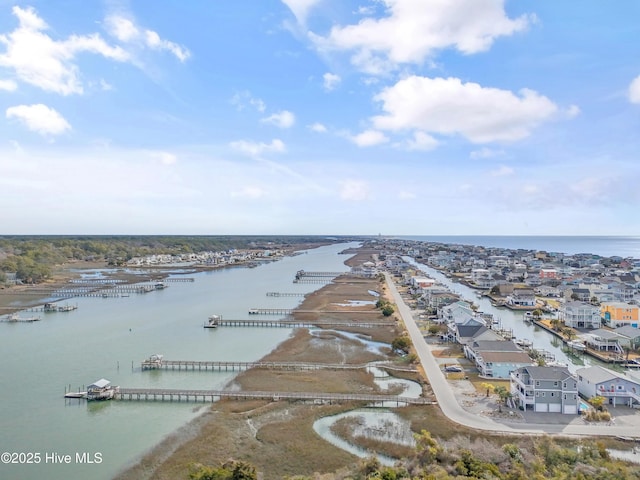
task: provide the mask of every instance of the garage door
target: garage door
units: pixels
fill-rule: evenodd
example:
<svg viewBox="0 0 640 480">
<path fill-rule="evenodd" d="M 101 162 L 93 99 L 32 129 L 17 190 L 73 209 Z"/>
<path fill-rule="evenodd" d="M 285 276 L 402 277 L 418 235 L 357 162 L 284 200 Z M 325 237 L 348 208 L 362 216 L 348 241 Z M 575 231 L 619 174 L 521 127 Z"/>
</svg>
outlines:
<svg viewBox="0 0 640 480">
<path fill-rule="evenodd" d="M 549 412 L 551 412 L 558 413 L 562 411 L 562 407 L 561 404 L 557 403 L 558 404 L 549 404 Z"/>
<path fill-rule="evenodd" d="M 567 414 L 577 414 L 577 406 L 575 405 L 565 405 L 564 408 L 564 413 Z"/>
<path fill-rule="evenodd" d="M 535 411 L 538 412 L 547 412 L 548 410 L 548 404 L 544 403 L 539 403 L 535 405 Z"/>
</svg>

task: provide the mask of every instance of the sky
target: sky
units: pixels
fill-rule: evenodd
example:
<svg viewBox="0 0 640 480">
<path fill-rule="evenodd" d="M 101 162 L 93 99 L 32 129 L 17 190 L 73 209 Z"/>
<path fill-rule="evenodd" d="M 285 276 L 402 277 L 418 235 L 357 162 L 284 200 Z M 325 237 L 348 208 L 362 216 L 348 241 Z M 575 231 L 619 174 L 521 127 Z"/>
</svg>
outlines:
<svg viewBox="0 0 640 480">
<path fill-rule="evenodd" d="M 209 0 L 170 1 L 0 0 L 0 234 L 119 234 L 510 235 L 640 235 L 640 2 L 633 0 L 568 2 L 553 0 Z"/>
</svg>

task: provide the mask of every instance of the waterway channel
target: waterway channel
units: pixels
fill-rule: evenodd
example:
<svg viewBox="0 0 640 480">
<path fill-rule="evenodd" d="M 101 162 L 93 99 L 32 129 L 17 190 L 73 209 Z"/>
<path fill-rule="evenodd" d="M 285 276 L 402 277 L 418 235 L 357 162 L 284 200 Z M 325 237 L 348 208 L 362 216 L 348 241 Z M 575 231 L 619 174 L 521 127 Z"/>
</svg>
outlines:
<svg viewBox="0 0 640 480">
<path fill-rule="evenodd" d="M 451 291 L 461 296 L 464 300 L 478 305 L 479 311 L 492 314 L 500 323 L 502 329 L 511 330 L 516 339 L 525 339 L 531 341 L 534 349 L 541 349 L 553 354 L 557 362 L 567 364 L 570 371 L 575 372 L 578 368 L 594 365 L 604 365 L 603 363 L 586 355 L 568 355 L 562 350 L 563 345 L 561 341 L 548 332 L 532 324 L 524 322 L 524 312 L 515 311 L 504 307 L 494 307 L 489 298 L 485 297 L 478 298 L 477 293 L 478 291 L 463 284 L 455 282 L 439 271 L 429 266 L 420 263 L 409 257 L 403 258 L 424 273 L 447 287 Z"/>
<path fill-rule="evenodd" d="M 250 308 L 294 308 L 302 297 L 268 297 L 266 292 L 307 293 L 319 289 L 321 284 L 292 283 L 297 270 L 342 272 L 350 270 L 343 262 L 351 256 L 339 252 L 358 243 L 343 243 L 309 250 L 305 253 L 253 268 L 228 268 L 190 275 L 195 282 L 168 283 L 169 288 L 117 298 L 79 298 L 68 301 L 78 306 L 78 310 L 43 314 L 42 321 L 30 323 L 0 323 L 0 349 L 3 363 L 0 372 L 2 407 L 0 411 L 0 452 L 37 453 L 39 459 L 29 464 L 0 464 L 0 478 L 42 479 L 56 480 L 74 478 L 109 479 L 169 434 L 195 417 L 205 408 L 204 404 L 169 402 L 136 402 L 122 401 L 90 402 L 62 399 L 66 389 L 78 390 L 103 377 L 122 387 L 201 389 L 221 389 L 234 377 L 232 372 L 141 371 L 140 362 L 152 354 L 163 354 L 167 360 L 257 361 L 291 335 L 291 329 L 255 327 L 204 329 L 203 325 L 209 315 L 218 314 L 231 319 L 246 319 Z M 92 459 L 94 463 L 78 463 L 76 453 L 83 459 Z"/>
</svg>

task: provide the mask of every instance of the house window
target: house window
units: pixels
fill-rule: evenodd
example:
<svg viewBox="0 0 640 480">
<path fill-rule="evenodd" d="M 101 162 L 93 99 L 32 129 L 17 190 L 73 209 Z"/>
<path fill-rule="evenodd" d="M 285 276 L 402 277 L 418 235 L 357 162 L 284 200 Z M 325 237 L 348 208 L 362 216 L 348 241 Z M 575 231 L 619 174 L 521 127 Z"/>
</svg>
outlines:
<svg viewBox="0 0 640 480">
<path fill-rule="evenodd" d="M 567 399 L 567 395 L 565 393 L 563 396 L 564 401 L 565 400 Z"/>
<path fill-rule="evenodd" d="M 540 392 L 536 392 L 535 396 L 538 397 L 540 396 Z"/>
<path fill-rule="evenodd" d="M 541 393 L 541 397 L 545 397 L 545 392 L 539 392 Z"/>
<path fill-rule="evenodd" d="M 554 387 L 557 387 L 558 386 L 558 382 L 556 381 L 554 381 Z"/>
<path fill-rule="evenodd" d="M 567 384 L 565 381 L 563 384 L 563 388 L 567 389 L 565 388 L 567 388 Z"/>
<path fill-rule="evenodd" d="M 556 396 L 555 395 L 555 392 L 551 392 L 550 395 L 552 397 Z"/>
<path fill-rule="evenodd" d="M 536 381 L 536 386 L 540 386 L 540 381 Z"/>
<path fill-rule="evenodd" d="M 577 397 L 575 393 L 573 396 L 574 401 L 575 400 L 576 400 Z"/>
</svg>

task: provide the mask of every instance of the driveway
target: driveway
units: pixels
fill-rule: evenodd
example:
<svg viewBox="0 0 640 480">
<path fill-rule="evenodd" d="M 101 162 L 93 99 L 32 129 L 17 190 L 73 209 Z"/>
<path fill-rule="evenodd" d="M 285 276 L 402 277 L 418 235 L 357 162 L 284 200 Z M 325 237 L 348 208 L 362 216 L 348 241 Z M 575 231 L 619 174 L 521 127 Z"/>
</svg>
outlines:
<svg viewBox="0 0 640 480">
<path fill-rule="evenodd" d="M 426 342 L 413 317 L 412 310 L 405 304 L 390 275 L 385 273 L 386 281 L 416 352 L 439 405 L 444 414 L 454 422 L 474 429 L 511 434 L 554 434 L 591 436 L 596 435 L 621 436 L 640 439 L 640 415 L 633 411 L 625 415 L 618 415 L 612 424 L 586 424 L 581 417 L 557 414 L 544 414 L 532 412 L 517 412 L 512 415 L 501 416 L 497 419 L 463 408 L 457 398 L 464 399 L 464 395 L 456 395 L 453 388 L 445 377 L 441 367 L 432 353 L 431 348 Z M 491 408 L 487 403 L 487 408 Z"/>
</svg>

